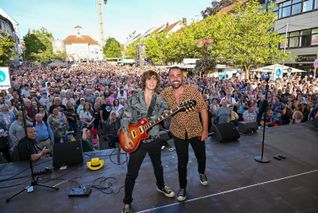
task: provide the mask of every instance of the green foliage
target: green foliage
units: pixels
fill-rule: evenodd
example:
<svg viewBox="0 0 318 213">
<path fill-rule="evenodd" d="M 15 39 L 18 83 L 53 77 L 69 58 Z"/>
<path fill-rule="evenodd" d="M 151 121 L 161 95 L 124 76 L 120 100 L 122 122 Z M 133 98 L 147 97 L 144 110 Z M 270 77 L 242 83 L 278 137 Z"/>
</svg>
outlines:
<svg viewBox="0 0 318 213">
<path fill-rule="evenodd" d="M 14 50 L 14 46 L 15 42 L 13 38 L 5 33 L 4 32 L 0 32 L 0 64 L 1 66 L 5 66 L 9 65 L 7 64 L 9 59 L 17 53 Z"/>
<path fill-rule="evenodd" d="M 139 38 L 128 45 L 125 52 L 125 57 L 128 58 L 134 58 L 132 59 L 136 58 L 137 50 L 137 44 L 142 43 L 141 39 Z"/>
<path fill-rule="evenodd" d="M 67 57 L 67 55 L 65 51 L 61 52 L 62 51 L 58 51 L 55 53 L 53 53 L 52 59 L 55 60 L 57 60 L 66 61 Z"/>
<path fill-rule="evenodd" d="M 274 13 L 270 11 L 261 10 L 261 5 L 256 0 L 252 0 L 243 6 L 237 7 L 234 14 L 232 15 L 233 29 L 233 33 L 229 38 L 231 42 L 231 46 L 230 46 L 227 59 L 228 63 L 237 67 L 240 67 L 246 71 L 246 78 L 249 78 L 249 73 L 250 69 L 259 65 L 271 63 L 278 63 L 290 57 L 290 53 L 285 53 L 277 47 L 284 39 L 283 35 L 280 35 L 273 31 L 273 27 L 276 17 Z"/>
<path fill-rule="evenodd" d="M 154 64 L 163 64 L 166 62 L 165 51 L 164 47 L 168 44 L 166 44 L 167 40 L 167 34 L 165 33 L 154 33 L 144 41 L 144 45 L 146 46 L 146 52 L 145 56 L 146 58 L 150 58 Z"/>
<path fill-rule="evenodd" d="M 33 30 L 30 34 L 30 32 L 26 35 L 25 35 L 23 39 L 24 39 L 26 49 L 24 53 L 25 59 L 28 60 L 41 62 L 46 63 L 54 59 L 53 49 L 52 45 L 53 35 L 46 30 L 45 28 L 42 28 L 38 30 Z"/>
<path fill-rule="evenodd" d="M 114 38 L 110 38 L 108 39 L 107 39 L 106 43 L 103 48 L 103 52 L 105 57 L 108 58 L 121 58 L 121 46 L 119 42 Z"/>
</svg>

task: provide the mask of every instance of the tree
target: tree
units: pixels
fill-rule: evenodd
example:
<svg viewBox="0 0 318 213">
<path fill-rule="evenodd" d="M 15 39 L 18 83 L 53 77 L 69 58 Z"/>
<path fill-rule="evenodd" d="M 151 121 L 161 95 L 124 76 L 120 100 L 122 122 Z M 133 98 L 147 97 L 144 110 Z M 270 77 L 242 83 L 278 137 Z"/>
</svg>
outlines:
<svg viewBox="0 0 318 213">
<path fill-rule="evenodd" d="M 15 43 L 14 39 L 10 36 L 3 32 L 0 32 L 0 65 L 2 66 L 6 66 L 8 62 L 9 59 L 17 53 L 14 51 L 14 47 Z"/>
<path fill-rule="evenodd" d="M 45 28 L 42 28 L 38 30 L 33 30 L 30 34 L 30 32 L 26 35 L 25 35 L 23 39 L 24 39 L 26 49 L 24 53 L 25 59 L 28 60 L 37 61 L 41 62 L 46 63 L 50 61 L 54 58 L 52 43 L 52 42 L 54 38 L 52 34 L 48 32 Z"/>
<path fill-rule="evenodd" d="M 290 57 L 291 53 L 285 53 L 278 48 L 280 43 L 284 40 L 284 36 L 273 31 L 273 28 L 276 17 L 272 11 L 261 10 L 261 5 L 255 0 L 251 0 L 243 6 L 237 6 L 233 15 L 231 13 L 233 23 L 232 34 L 227 39 L 231 44 L 226 55 L 226 60 L 228 64 L 240 67 L 246 72 L 246 78 L 249 79 L 250 69 L 259 65 L 271 63 L 278 63 Z"/>
<path fill-rule="evenodd" d="M 151 34 L 146 40 L 145 38 L 144 44 L 146 47 L 146 52 L 145 57 L 150 58 L 153 63 L 156 64 L 165 64 L 167 60 L 166 59 L 164 48 L 166 46 L 167 38 L 167 34 L 165 33 L 156 33 L 158 32 Z"/>
<path fill-rule="evenodd" d="M 105 57 L 108 58 L 121 58 L 121 46 L 119 42 L 114 38 L 110 38 L 108 39 L 107 39 L 106 43 L 103 48 L 103 52 Z"/>
<path fill-rule="evenodd" d="M 127 58 L 131 58 L 135 59 L 137 54 L 137 44 L 142 43 L 142 41 L 139 37 L 138 39 L 134 41 L 128 45 L 125 51 L 125 57 Z"/>
</svg>

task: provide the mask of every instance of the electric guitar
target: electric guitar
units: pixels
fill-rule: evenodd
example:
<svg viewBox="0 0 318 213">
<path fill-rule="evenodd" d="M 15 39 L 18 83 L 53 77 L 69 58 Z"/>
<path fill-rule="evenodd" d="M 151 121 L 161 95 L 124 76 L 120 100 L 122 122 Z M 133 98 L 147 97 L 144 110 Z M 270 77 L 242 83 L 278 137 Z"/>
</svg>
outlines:
<svg viewBox="0 0 318 213">
<path fill-rule="evenodd" d="M 147 133 L 152 127 L 176 113 L 180 111 L 188 111 L 186 112 L 193 110 L 195 105 L 196 105 L 196 101 L 194 100 L 188 100 L 190 101 L 183 102 L 177 107 L 163 114 L 155 120 L 149 121 L 145 118 L 140 119 L 137 124 L 129 124 L 128 127 L 128 137 L 130 138 L 132 142 L 131 147 L 128 148 L 125 146 L 126 142 L 124 135 L 124 133 L 121 128 L 120 130 L 119 135 L 119 141 L 122 148 L 125 152 L 130 153 L 135 151 L 138 147 L 141 141 L 146 139 L 150 136 Z"/>
</svg>

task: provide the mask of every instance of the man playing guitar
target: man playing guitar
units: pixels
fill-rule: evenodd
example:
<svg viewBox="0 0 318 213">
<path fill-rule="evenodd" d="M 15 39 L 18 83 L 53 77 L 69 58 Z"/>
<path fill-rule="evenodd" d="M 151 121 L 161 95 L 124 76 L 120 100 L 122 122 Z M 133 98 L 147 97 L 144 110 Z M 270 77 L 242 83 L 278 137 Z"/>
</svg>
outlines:
<svg viewBox="0 0 318 213">
<path fill-rule="evenodd" d="M 130 97 L 128 101 L 128 107 L 124 110 L 122 119 L 121 120 L 121 130 L 123 133 L 123 137 L 125 148 L 129 149 L 133 144 L 129 134 L 128 125 L 131 123 L 137 123 L 140 119 L 145 118 L 151 120 L 155 120 L 164 113 L 164 111 L 168 109 L 166 102 L 156 93 L 160 85 L 160 76 L 154 71 L 150 70 L 143 73 L 141 77 L 141 83 L 142 91 Z M 143 140 L 135 151 L 130 153 L 130 156 L 128 164 L 128 169 L 125 181 L 125 196 L 123 200 L 124 203 L 123 212 L 128 213 L 132 212 L 131 202 L 132 204 L 132 194 L 136 179 L 141 165 L 146 154 L 148 153 L 150 157 L 154 170 L 156 179 L 157 191 L 164 194 L 167 197 L 174 197 L 174 193 L 170 188 L 165 185 L 163 174 L 163 168 L 161 162 L 161 145 L 158 141 L 159 137 L 159 126 L 155 124 L 148 132 L 149 137 Z"/>
</svg>

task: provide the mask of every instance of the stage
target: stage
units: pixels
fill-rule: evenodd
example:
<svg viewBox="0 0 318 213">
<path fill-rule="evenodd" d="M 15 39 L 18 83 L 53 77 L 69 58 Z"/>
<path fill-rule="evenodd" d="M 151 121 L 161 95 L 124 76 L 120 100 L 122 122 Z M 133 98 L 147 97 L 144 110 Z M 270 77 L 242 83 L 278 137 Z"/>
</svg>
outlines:
<svg viewBox="0 0 318 213">
<path fill-rule="evenodd" d="M 135 185 L 133 208 L 134 212 L 175 212 L 217 212 L 222 213 L 239 212 L 268 213 L 277 212 L 281 213 L 288 212 L 318 212 L 318 132 L 313 130 L 304 124 L 267 128 L 265 142 L 265 156 L 272 161 L 266 164 L 255 162 L 254 157 L 261 154 L 262 129 L 253 135 L 241 135 L 239 142 L 219 143 L 210 138 L 206 141 L 207 159 L 206 173 L 210 184 L 205 187 L 200 185 L 196 161 L 191 148 L 188 169 L 187 202 L 180 203 L 174 198 L 167 198 L 156 191 L 154 174 L 149 157 L 145 158 Z M 121 212 L 122 208 L 123 188 L 127 164 L 117 165 L 117 157 L 113 149 L 84 154 L 85 163 L 92 156 L 97 156 L 106 160 L 103 170 L 89 171 L 84 164 L 80 166 L 72 167 L 62 171 L 55 171 L 51 174 L 41 175 L 39 182 L 49 185 L 59 187 L 58 191 L 35 186 L 34 192 L 30 193 L 24 192 L 6 203 L 6 199 L 30 183 L 30 171 L 27 163 L 12 163 L 0 165 L 0 212 L 72 212 L 76 213 L 83 212 Z M 171 152 L 166 149 L 162 153 L 162 160 L 166 184 L 172 188 L 176 193 L 179 189 L 177 168 L 177 157 L 175 151 Z M 90 197 L 68 198 L 69 189 L 80 185 L 92 185 L 94 180 L 100 177 L 113 177 L 106 180 L 110 188 L 104 192 L 115 192 L 111 194 L 105 194 L 98 190 L 93 188 Z M 44 159 L 36 163 L 35 170 L 41 170 L 46 166 L 51 166 L 51 159 Z M 277 160 L 272 157 L 279 154 L 287 158 L 282 160 Z M 125 161 L 125 154 L 121 154 L 121 161 Z M 15 187 L 6 188 L 4 187 L 23 183 Z M 14 180 L 8 181 L 3 180 L 10 177 Z M 22 176 L 23 178 L 13 179 Z"/>
</svg>

